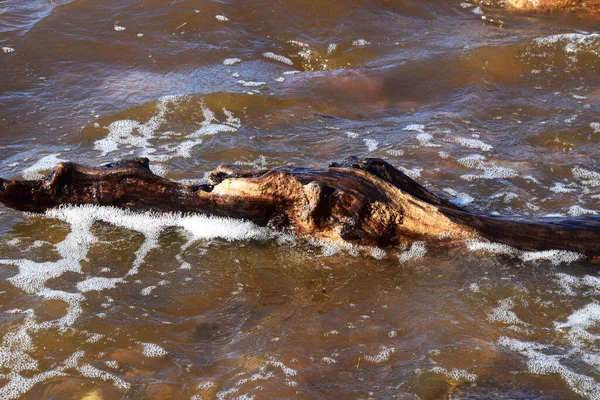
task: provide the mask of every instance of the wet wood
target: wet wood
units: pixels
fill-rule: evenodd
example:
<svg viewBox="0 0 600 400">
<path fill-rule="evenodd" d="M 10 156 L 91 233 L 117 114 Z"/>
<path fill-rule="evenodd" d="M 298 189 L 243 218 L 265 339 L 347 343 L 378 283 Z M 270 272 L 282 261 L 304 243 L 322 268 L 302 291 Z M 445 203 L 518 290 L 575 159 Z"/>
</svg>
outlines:
<svg viewBox="0 0 600 400">
<path fill-rule="evenodd" d="M 198 213 L 245 219 L 282 231 L 289 231 L 301 236 L 337 241 L 342 240 L 362 245 L 393 246 L 418 240 L 463 239 L 479 236 L 526 250 L 558 249 L 575 251 L 591 256 L 600 255 L 600 218 L 566 218 L 538 219 L 512 218 L 480 214 L 457 206 L 431 192 L 386 162 L 372 158 L 361 159 L 350 158 L 341 163 L 335 163 L 326 168 L 279 167 L 267 170 L 243 170 L 235 166 L 220 166 L 212 172 L 206 185 L 194 185 L 168 180 L 152 173 L 147 159 L 126 160 L 93 168 L 71 163 L 60 163 L 45 179 L 26 181 L 0 179 L 0 202 L 14 209 L 32 212 L 41 212 L 65 204 L 75 205 L 90 204 L 114 206 L 141 211 Z"/>
<path fill-rule="evenodd" d="M 548 10 L 571 9 L 584 9 L 597 10 L 600 6 L 600 0 L 506 0 L 505 4 L 510 7 L 518 9 L 533 9 Z"/>
</svg>

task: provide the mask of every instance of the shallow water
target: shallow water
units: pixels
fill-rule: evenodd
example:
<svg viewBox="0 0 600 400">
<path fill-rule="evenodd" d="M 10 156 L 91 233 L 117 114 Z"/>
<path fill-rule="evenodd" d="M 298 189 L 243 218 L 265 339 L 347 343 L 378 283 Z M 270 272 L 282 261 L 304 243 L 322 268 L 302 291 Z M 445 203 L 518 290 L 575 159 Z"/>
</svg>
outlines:
<svg viewBox="0 0 600 400">
<path fill-rule="evenodd" d="M 264 168 L 286 163 L 318 167 L 351 155 L 381 157 L 449 199 L 478 210 L 515 215 L 594 215 L 600 211 L 600 33 L 597 19 L 561 14 L 515 13 L 459 1 L 359 0 L 341 2 L 299 1 L 46 1 L 7 0 L 0 4 L 0 176 L 35 179 L 47 173 L 60 159 L 95 164 L 133 156 L 149 156 L 154 171 L 169 178 L 202 181 L 219 162 Z M 410 249 L 356 249 L 304 243 L 243 222 L 194 216 L 135 214 L 104 208 L 65 209 L 44 215 L 29 215 L 0 207 L 0 398 L 97 399 L 397 398 L 402 399 L 600 399 L 600 279 L 598 265 L 563 253 L 507 253 L 506 249 L 473 242 L 448 246 L 414 243 Z"/>
</svg>

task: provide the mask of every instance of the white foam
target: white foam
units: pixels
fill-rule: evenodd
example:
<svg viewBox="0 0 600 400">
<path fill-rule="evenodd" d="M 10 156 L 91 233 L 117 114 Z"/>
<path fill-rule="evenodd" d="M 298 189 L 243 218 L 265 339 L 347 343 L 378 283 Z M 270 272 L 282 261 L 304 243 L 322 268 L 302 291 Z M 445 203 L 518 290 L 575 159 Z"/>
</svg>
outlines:
<svg viewBox="0 0 600 400">
<path fill-rule="evenodd" d="M 405 262 L 413 260 L 417 260 L 423 258 L 427 251 L 425 246 L 425 242 L 417 241 L 412 243 L 410 249 L 402 253 L 398 254 L 398 258 L 400 262 Z"/>
<path fill-rule="evenodd" d="M 203 382 L 202 382 L 197 385 L 197 389 L 202 390 L 207 390 L 216 386 L 215 382 L 211 381 L 205 381 Z"/>
<path fill-rule="evenodd" d="M 156 344 L 143 342 L 138 342 L 142 347 L 142 354 L 147 357 L 152 358 L 159 358 L 164 356 L 168 354 L 168 352 L 162 347 Z"/>
<path fill-rule="evenodd" d="M 228 58 L 222 61 L 223 65 L 230 66 L 241 62 L 241 59 L 237 58 Z"/>
<path fill-rule="evenodd" d="M 127 382 L 116 376 L 108 372 L 99 369 L 89 364 L 85 364 L 77 368 L 78 370 L 84 377 L 100 379 L 104 381 L 113 381 L 113 383 L 117 388 L 126 390 L 130 388 L 131 385 Z"/>
<path fill-rule="evenodd" d="M 153 290 L 157 288 L 157 286 L 156 285 L 153 285 L 146 287 L 141 290 L 140 293 L 141 295 L 145 296 L 149 296 L 152 292 Z"/>
<path fill-rule="evenodd" d="M 587 329 L 597 327 L 600 322 L 600 305 L 596 303 L 589 303 L 582 308 L 574 312 L 568 317 L 566 322 L 558 323 L 556 321 L 554 325 L 557 330 L 568 330 L 568 336 L 572 345 L 576 347 L 584 347 L 587 345 L 593 345 L 600 339 L 600 335 L 590 333 Z"/>
<path fill-rule="evenodd" d="M 567 264 L 586 257 L 582 254 L 565 250 L 526 251 L 519 250 L 505 244 L 472 239 L 466 241 L 467 248 L 472 251 L 484 251 L 497 254 L 510 255 L 518 257 L 525 262 L 531 262 L 548 261 L 554 265 Z"/>
<path fill-rule="evenodd" d="M 483 168 L 483 174 L 467 174 L 461 175 L 461 178 L 469 181 L 477 179 L 504 179 L 518 177 L 518 172 L 510 168 L 494 165 L 490 165 Z"/>
<path fill-rule="evenodd" d="M 472 251 L 485 251 L 491 253 L 508 255 L 515 254 L 519 251 L 518 250 L 505 244 L 476 240 L 474 239 L 470 239 L 466 241 L 467 248 Z"/>
<path fill-rule="evenodd" d="M 451 188 L 446 188 L 442 190 L 455 198 L 451 200 L 452 203 L 457 205 L 462 206 L 466 205 L 474 201 L 473 197 L 466 193 L 459 193 L 455 190 Z"/>
<path fill-rule="evenodd" d="M 254 81 L 238 80 L 237 83 L 245 87 L 258 87 L 263 86 L 267 84 L 266 82 L 258 81 Z"/>
<path fill-rule="evenodd" d="M 589 49 L 594 49 L 594 47 L 598 45 L 598 41 L 600 38 L 600 34 L 595 33 L 593 34 L 570 33 L 568 34 L 558 34 L 534 39 L 535 43 L 540 46 L 549 47 L 559 43 L 565 43 L 563 50 L 568 53 L 576 53 L 581 51 L 585 51 Z M 600 56 L 597 52 L 591 51 L 598 56 Z"/>
<path fill-rule="evenodd" d="M 430 141 L 433 139 L 433 135 L 432 135 L 428 133 L 419 133 L 416 137 L 416 138 L 420 143 L 421 146 L 426 147 L 441 147 L 441 145 L 433 143 Z"/>
<path fill-rule="evenodd" d="M 528 325 L 518 318 L 515 312 L 511 310 L 515 305 L 514 301 L 509 298 L 498 301 L 498 307 L 492 309 L 487 315 L 490 322 L 507 324 L 508 325 Z"/>
<path fill-rule="evenodd" d="M 373 151 L 377 150 L 378 146 L 379 143 L 375 140 L 371 139 L 364 139 L 364 142 L 369 152 L 373 152 Z"/>
<path fill-rule="evenodd" d="M 409 125 L 408 125 L 401 130 L 405 131 L 414 132 L 419 132 L 424 133 L 425 126 L 421 124 L 411 124 Z"/>
<path fill-rule="evenodd" d="M 600 384 L 592 378 L 572 371 L 569 367 L 559 362 L 568 357 L 568 353 L 565 355 L 559 354 L 555 355 L 551 354 L 546 354 L 541 350 L 548 351 L 548 346 L 533 342 L 525 342 L 503 336 L 497 341 L 499 345 L 510 349 L 526 357 L 526 362 L 529 372 L 533 374 L 543 375 L 558 374 L 569 386 L 572 390 L 581 395 L 590 399 L 600 399 Z"/>
<path fill-rule="evenodd" d="M 578 189 L 573 188 L 569 188 L 565 187 L 563 183 L 559 182 L 556 182 L 553 186 L 548 189 L 556 193 L 567 193 L 574 192 Z"/>
<path fill-rule="evenodd" d="M 535 252 L 531 251 L 527 252 L 522 252 L 521 256 L 520 256 L 522 260 L 528 262 L 539 261 L 543 260 L 546 261 L 550 261 L 553 265 L 566 264 L 576 261 L 585 257 L 584 255 L 579 253 L 563 250 L 547 250 L 545 251 L 539 251 Z"/>
<path fill-rule="evenodd" d="M 570 207 L 568 211 L 568 215 L 574 216 L 591 215 L 598 215 L 598 212 L 594 210 L 588 209 L 586 209 L 578 205 L 574 205 Z"/>
<path fill-rule="evenodd" d="M 2 49 L 3 52 L 6 53 L 11 53 L 15 51 L 14 48 L 6 46 L 3 46 Z"/>
<path fill-rule="evenodd" d="M 330 43 L 327 48 L 327 54 L 331 54 L 332 53 L 337 49 L 338 45 L 337 43 Z"/>
<path fill-rule="evenodd" d="M 40 159 L 33 165 L 27 168 L 23 171 L 23 175 L 25 179 L 31 180 L 40 179 L 46 175 L 39 173 L 43 171 L 48 172 L 54 168 L 59 162 L 66 161 L 56 157 L 60 154 L 56 154 L 52 154 L 45 156 Z"/>
<path fill-rule="evenodd" d="M 223 15 L 215 15 L 216 19 L 222 22 L 228 22 L 229 20 L 230 19 Z"/>
<path fill-rule="evenodd" d="M 392 150 L 387 150 L 387 154 L 388 154 L 392 156 L 399 157 L 403 155 L 404 154 L 404 150 L 398 149 L 390 149 Z"/>
<path fill-rule="evenodd" d="M 266 52 L 262 54 L 265 58 L 276 61 L 282 63 L 286 65 L 293 66 L 293 62 L 290 58 L 270 52 Z"/>
<path fill-rule="evenodd" d="M 374 355 L 363 355 L 362 358 L 367 361 L 369 362 L 376 363 L 382 363 L 388 361 L 390 358 L 391 354 L 392 354 L 397 350 L 393 347 L 382 346 L 380 347 L 381 351 L 378 354 Z"/>
<path fill-rule="evenodd" d="M 372 43 L 364 39 L 357 39 L 352 42 L 352 45 L 355 46 L 359 47 L 364 46 L 371 44 Z"/>
<path fill-rule="evenodd" d="M 398 166 L 397 168 L 412 179 L 416 179 L 420 177 L 423 170 L 423 168 L 417 167 L 410 169 L 402 166 Z"/>
<path fill-rule="evenodd" d="M 114 27 L 115 32 L 116 31 L 122 31 L 126 30 L 126 28 L 122 26 L 116 25 Z"/>
<path fill-rule="evenodd" d="M 475 155 L 471 155 L 458 159 L 457 162 L 468 168 L 477 169 L 482 169 L 485 167 L 486 161 L 486 157 L 482 155 L 478 154 L 473 154 Z"/>
<path fill-rule="evenodd" d="M 572 170 L 573 175 L 576 180 L 580 181 L 580 183 L 586 186 L 595 187 L 600 186 L 600 173 L 579 167 L 574 167 Z"/>
<path fill-rule="evenodd" d="M 600 133 L 600 122 L 594 122 L 590 123 L 590 126 L 595 133 Z"/>
<path fill-rule="evenodd" d="M 456 137 L 451 141 L 458 144 L 463 147 L 473 149 L 479 149 L 483 151 L 490 151 L 494 148 L 492 146 L 480 140 L 468 138 Z"/>
<path fill-rule="evenodd" d="M 458 369 L 454 368 L 450 370 L 443 367 L 436 366 L 430 369 L 431 372 L 442 374 L 444 375 L 453 381 L 457 382 L 464 381 L 468 381 L 473 382 L 477 380 L 477 374 L 471 373 L 464 369 Z"/>
<path fill-rule="evenodd" d="M 123 281 L 121 278 L 92 277 L 91 277 L 86 280 L 79 282 L 77 285 L 78 290 L 83 293 L 94 291 L 101 291 L 107 289 L 111 289 L 115 288 L 117 284 Z"/>
<path fill-rule="evenodd" d="M 230 111 L 225 108 L 221 109 L 225 119 L 219 120 L 214 112 L 205 105 L 203 101 L 200 101 L 201 113 L 204 118 L 197 130 L 186 135 L 173 132 L 160 132 L 160 128 L 166 123 L 171 112 L 179 107 L 189 97 L 181 96 L 166 96 L 161 98 L 156 102 L 155 113 L 145 122 L 133 120 L 122 120 L 114 121 L 105 128 L 109 131 L 107 136 L 94 142 L 94 148 L 102 152 L 102 156 L 115 152 L 127 152 L 127 156 L 147 157 L 154 161 L 151 165 L 151 170 L 160 175 L 166 173 L 165 167 L 155 162 L 164 163 L 171 159 L 179 157 L 184 158 L 189 158 L 193 156 L 192 150 L 203 143 L 201 137 L 224 133 L 234 133 L 241 127 L 240 119 L 235 117 Z M 182 140 L 174 142 L 172 136 L 179 136 Z M 156 155 L 158 147 L 160 151 L 160 156 Z"/>
</svg>

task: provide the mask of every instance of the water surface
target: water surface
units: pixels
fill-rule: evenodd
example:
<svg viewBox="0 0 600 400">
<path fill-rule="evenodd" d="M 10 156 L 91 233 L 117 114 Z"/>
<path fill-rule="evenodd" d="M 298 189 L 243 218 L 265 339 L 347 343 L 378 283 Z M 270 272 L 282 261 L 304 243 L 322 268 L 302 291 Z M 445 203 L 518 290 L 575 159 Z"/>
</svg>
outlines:
<svg viewBox="0 0 600 400">
<path fill-rule="evenodd" d="M 568 14 L 511 13 L 500 8 L 459 1 L 357 0 L 340 2 L 304 1 L 193 1 L 123 0 L 6 1 L 0 5 L 0 176 L 34 179 L 43 176 L 61 159 L 95 165 L 127 157 L 149 156 L 154 171 L 169 178 L 202 181 L 219 162 L 264 168 L 285 164 L 320 166 L 353 155 L 383 158 L 438 193 L 475 210 L 513 215 L 595 215 L 600 209 L 600 33 L 597 19 Z M 323 244 L 305 244 L 244 222 L 194 216 L 131 214 L 119 210 L 94 208 L 60 210 L 44 215 L 30 215 L 0 208 L 0 398 L 45 399 L 251 399 L 291 398 L 422 399 L 600 399 L 600 278 L 597 264 L 562 253 L 516 253 L 480 243 L 459 243 L 453 246 L 415 243 L 410 248 L 360 251 Z"/>
</svg>

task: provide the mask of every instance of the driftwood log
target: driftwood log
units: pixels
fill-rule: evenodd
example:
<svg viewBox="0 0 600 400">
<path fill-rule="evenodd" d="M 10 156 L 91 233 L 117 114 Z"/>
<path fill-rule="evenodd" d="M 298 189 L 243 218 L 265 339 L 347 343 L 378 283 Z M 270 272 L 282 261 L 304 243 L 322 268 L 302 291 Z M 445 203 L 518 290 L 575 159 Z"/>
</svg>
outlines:
<svg viewBox="0 0 600 400">
<path fill-rule="evenodd" d="M 84 204 L 108 205 L 142 211 L 198 213 L 251 220 L 257 224 L 314 238 L 385 247 L 403 244 L 415 240 L 464 239 L 478 236 L 525 250 L 541 250 L 558 249 L 578 252 L 590 256 L 600 256 L 600 217 L 571 218 L 523 218 L 488 215 L 466 210 L 434 194 L 386 162 L 372 158 L 361 159 L 350 158 L 341 163 L 335 163 L 326 168 L 300 168 L 287 166 L 264 170 L 243 170 L 235 166 L 220 166 L 212 172 L 207 184 L 195 185 L 169 180 L 151 173 L 148 158 L 122 161 L 97 167 L 88 167 L 72 163 L 59 163 L 46 178 L 39 180 L 0 180 L 0 202 L 14 209 L 31 212 L 41 212 L 65 204 L 79 205 Z"/>
</svg>

